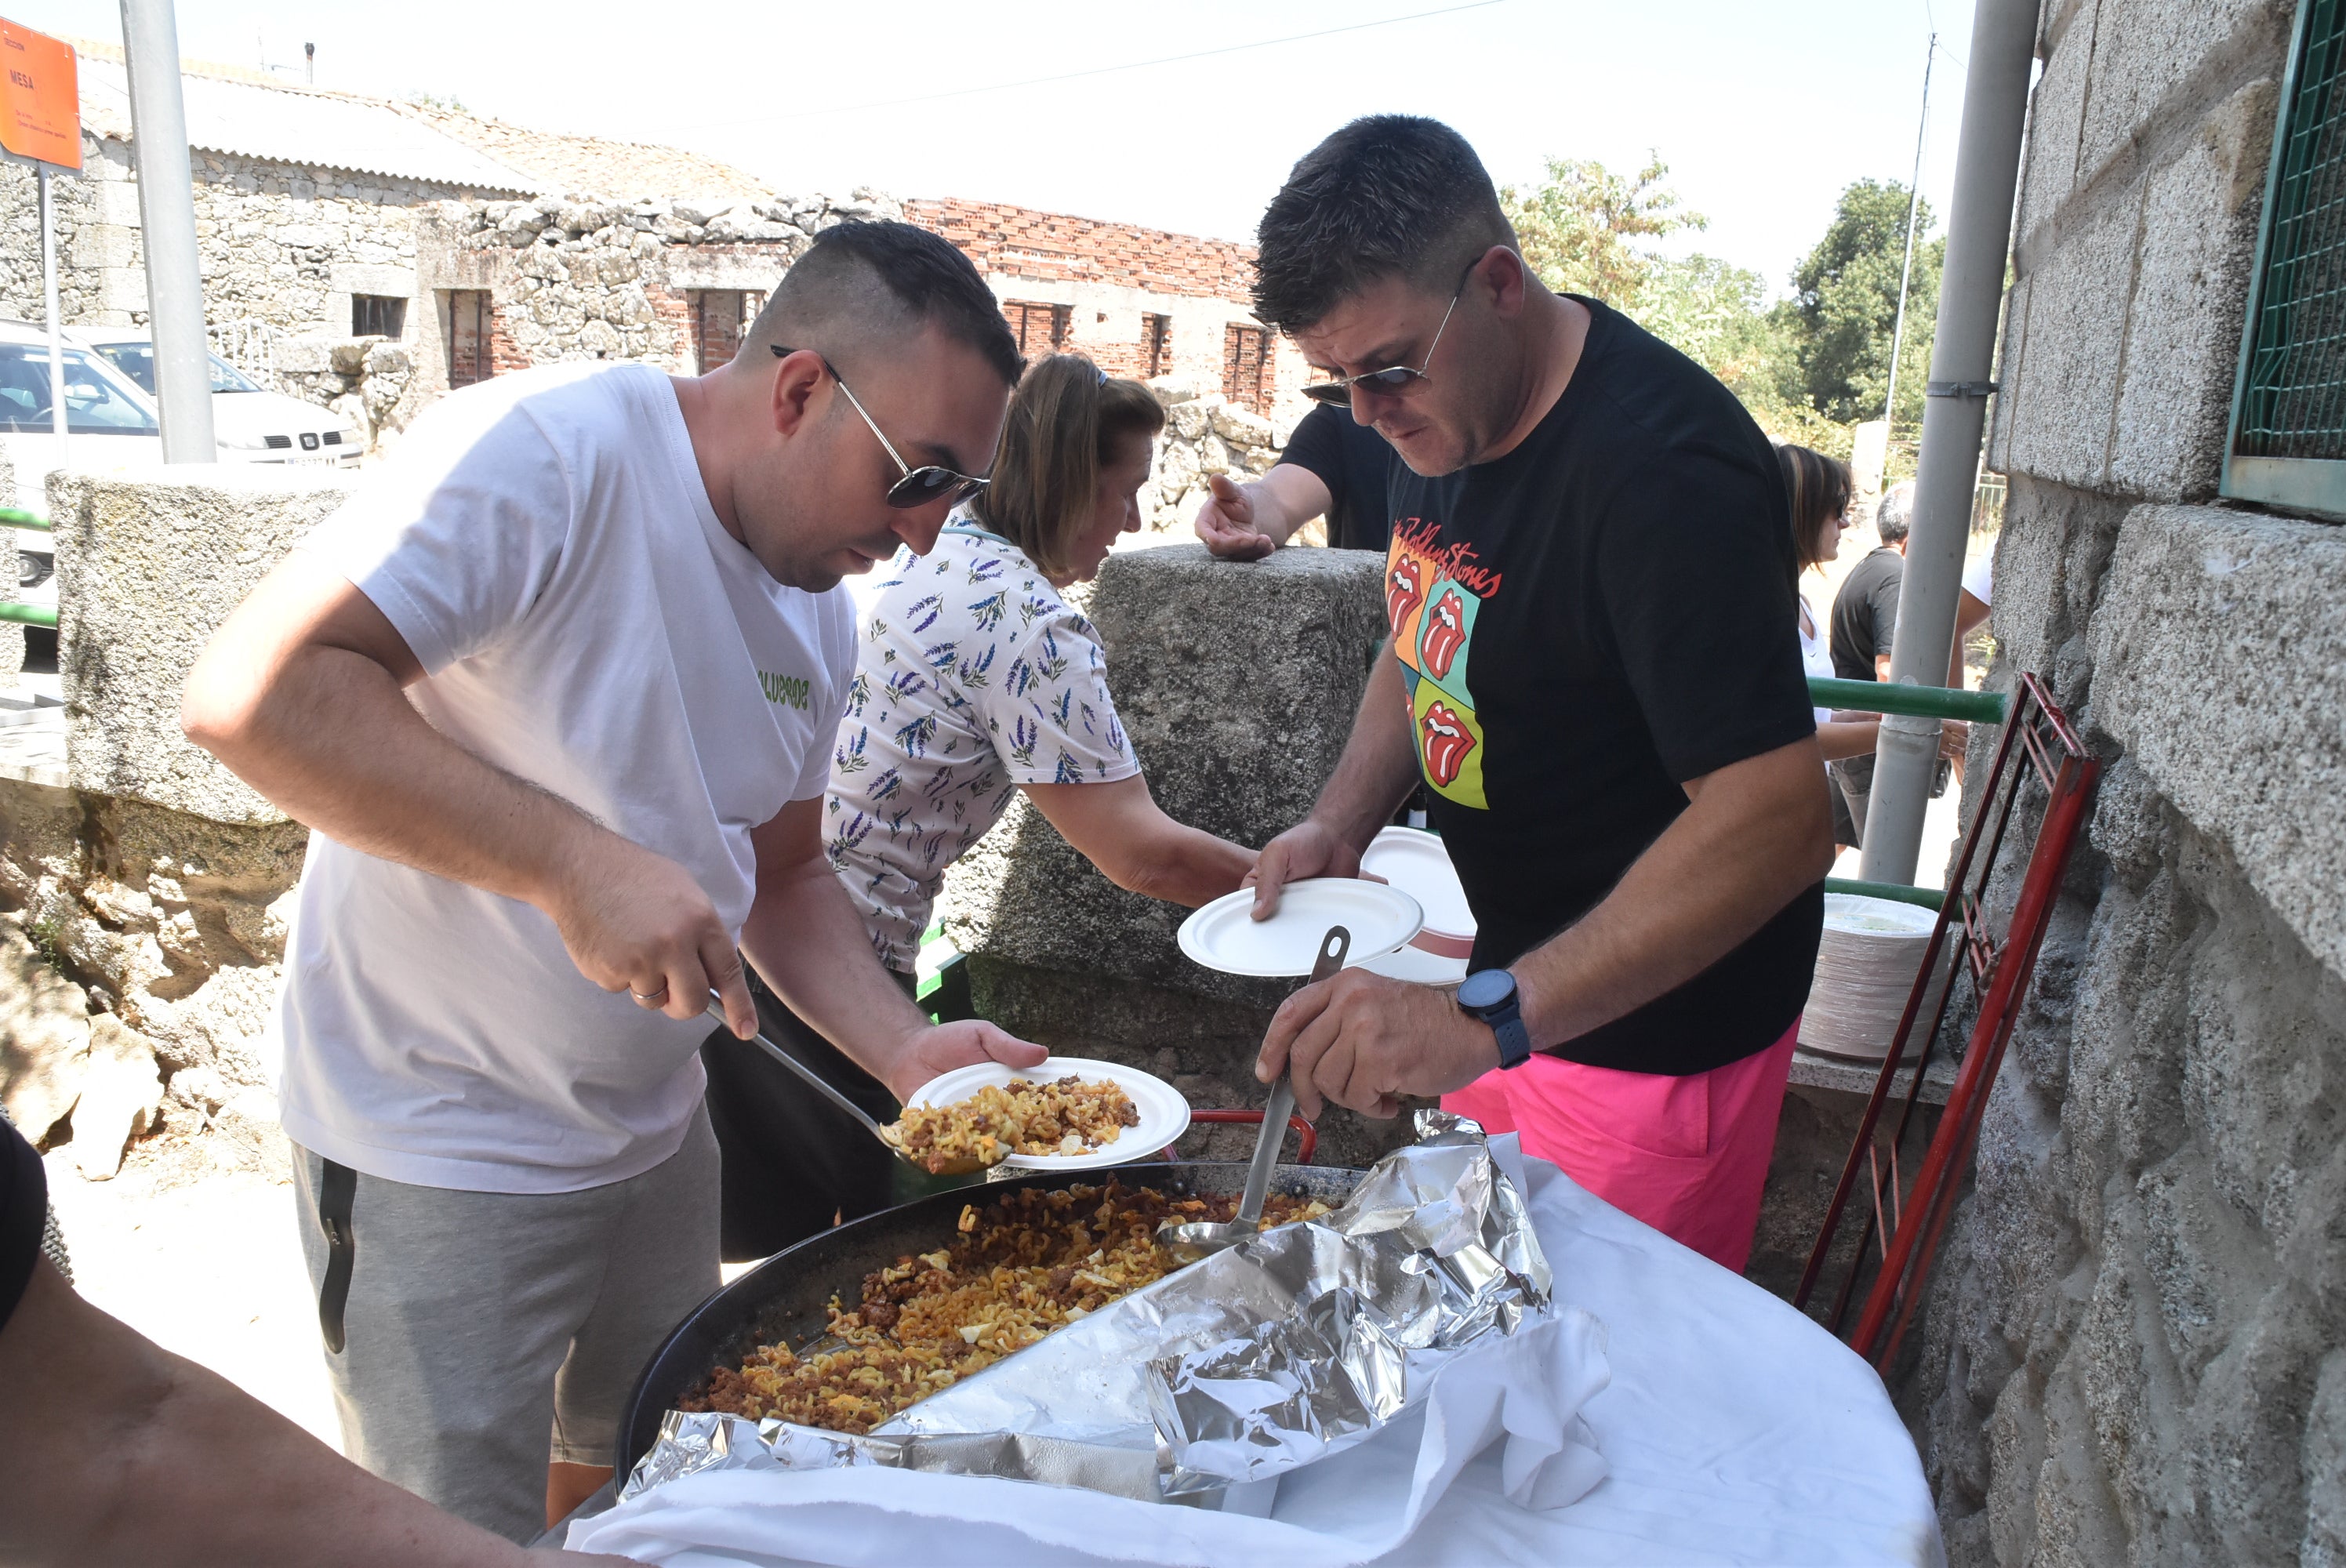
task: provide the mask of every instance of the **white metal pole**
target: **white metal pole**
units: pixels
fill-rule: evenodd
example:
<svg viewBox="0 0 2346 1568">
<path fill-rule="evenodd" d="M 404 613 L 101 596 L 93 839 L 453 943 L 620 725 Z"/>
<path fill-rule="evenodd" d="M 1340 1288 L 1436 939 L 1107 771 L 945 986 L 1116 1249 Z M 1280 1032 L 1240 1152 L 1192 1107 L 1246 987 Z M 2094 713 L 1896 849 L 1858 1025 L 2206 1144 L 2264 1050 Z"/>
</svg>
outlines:
<svg viewBox="0 0 2346 1568">
<path fill-rule="evenodd" d="M 175 16 L 171 0 L 120 0 L 133 127 L 133 158 L 138 192 L 164 462 L 209 463 L 217 460 L 207 341 Z"/>
<path fill-rule="evenodd" d="M 1935 56 L 1935 31 L 1929 38 L 1912 177 L 1910 186 L 1910 209 L 1905 239 L 1902 280 L 1893 327 L 1893 340 L 1885 399 L 1884 424 L 1888 428 L 1893 425 L 1897 375 L 1902 341 L 1903 317 L 1907 307 L 1919 207 L 1919 178 L 1926 135 L 1931 77 Z M 1885 443 L 1892 430 L 1885 428 Z"/>
<path fill-rule="evenodd" d="M 1941 294 L 1921 438 L 1915 506 L 1905 559 L 1890 669 L 1892 682 L 1937 687 L 1946 682 L 1960 579 L 1968 536 L 2007 260 L 2040 0 L 1977 0 Z M 1867 881 L 1905 883 L 1914 876 L 1940 727 L 1934 719 L 1888 716 L 1882 724 L 1868 812 L 1861 876 Z"/>
<path fill-rule="evenodd" d="M 61 321 L 56 249 L 52 182 L 48 165 L 36 165 L 43 261 L 52 423 L 56 446 L 54 467 L 66 466 L 68 437 L 68 423 L 62 363 Z"/>
</svg>

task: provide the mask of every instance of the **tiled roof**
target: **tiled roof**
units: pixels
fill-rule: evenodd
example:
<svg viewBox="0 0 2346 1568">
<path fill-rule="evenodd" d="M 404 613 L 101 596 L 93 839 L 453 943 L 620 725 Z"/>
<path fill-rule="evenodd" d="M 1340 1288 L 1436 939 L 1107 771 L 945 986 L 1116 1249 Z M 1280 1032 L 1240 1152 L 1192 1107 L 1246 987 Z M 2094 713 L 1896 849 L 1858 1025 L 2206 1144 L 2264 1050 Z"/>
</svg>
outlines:
<svg viewBox="0 0 2346 1568">
<path fill-rule="evenodd" d="M 189 143 L 199 149 L 425 181 L 489 195 L 530 194 L 546 189 L 549 185 L 380 100 L 272 81 L 258 74 L 183 63 L 182 87 Z M 119 47 L 76 40 L 83 126 L 94 134 L 128 141 L 132 131 L 127 77 Z"/>
<path fill-rule="evenodd" d="M 772 196 L 773 184 L 715 158 L 677 148 L 541 131 L 465 112 L 403 103 L 396 109 L 541 182 L 547 188 L 566 194 L 595 194 L 624 201 L 650 197 L 674 199 L 717 197 L 756 199 Z"/>
</svg>

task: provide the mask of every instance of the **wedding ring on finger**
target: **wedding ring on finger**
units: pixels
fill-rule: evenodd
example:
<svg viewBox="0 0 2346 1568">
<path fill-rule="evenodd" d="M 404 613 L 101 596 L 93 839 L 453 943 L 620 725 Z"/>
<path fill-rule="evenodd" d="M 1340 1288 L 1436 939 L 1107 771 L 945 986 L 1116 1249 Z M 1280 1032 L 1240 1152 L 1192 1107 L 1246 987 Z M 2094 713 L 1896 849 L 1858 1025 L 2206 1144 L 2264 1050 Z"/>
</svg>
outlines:
<svg viewBox="0 0 2346 1568">
<path fill-rule="evenodd" d="M 664 983 L 656 992 L 648 993 L 636 992 L 630 989 L 630 995 L 640 1004 L 649 1007 L 654 1007 L 663 1004 L 668 995 L 669 987 Z"/>
</svg>

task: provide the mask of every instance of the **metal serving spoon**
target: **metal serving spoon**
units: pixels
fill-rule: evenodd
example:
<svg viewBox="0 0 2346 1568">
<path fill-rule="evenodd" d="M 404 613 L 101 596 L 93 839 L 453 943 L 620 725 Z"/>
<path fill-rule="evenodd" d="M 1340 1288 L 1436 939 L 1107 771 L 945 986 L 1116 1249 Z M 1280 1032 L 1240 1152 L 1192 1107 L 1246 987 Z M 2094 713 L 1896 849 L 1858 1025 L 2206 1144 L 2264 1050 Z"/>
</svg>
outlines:
<svg viewBox="0 0 2346 1568">
<path fill-rule="evenodd" d="M 972 1156 L 947 1162 L 933 1171 L 925 1162 L 914 1159 L 900 1144 L 897 1127 L 882 1125 L 848 1096 L 760 1031 L 753 1035 L 753 1043 L 887 1146 L 892 1153 L 926 1173 L 940 1176 L 969 1175 L 984 1168 L 984 1163 Z M 712 987 L 707 1013 L 723 1023 L 728 1022 L 721 996 Z"/>
<path fill-rule="evenodd" d="M 1231 1222 L 1162 1222 L 1154 1235 L 1157 1245 L 1178 1262 L 1187 1265 L 1259 1234 L 1270 1182 L 1295 1103 L 1290 1076 L 1284 1071 L 1271 1087 L 1236 1217 Z M 1308 983 L 1316 983 L 1340 972 L 1349 950 L 1350 934 L 1347 927 L 1336 924 L 1324 934 Z"/>
</svg>

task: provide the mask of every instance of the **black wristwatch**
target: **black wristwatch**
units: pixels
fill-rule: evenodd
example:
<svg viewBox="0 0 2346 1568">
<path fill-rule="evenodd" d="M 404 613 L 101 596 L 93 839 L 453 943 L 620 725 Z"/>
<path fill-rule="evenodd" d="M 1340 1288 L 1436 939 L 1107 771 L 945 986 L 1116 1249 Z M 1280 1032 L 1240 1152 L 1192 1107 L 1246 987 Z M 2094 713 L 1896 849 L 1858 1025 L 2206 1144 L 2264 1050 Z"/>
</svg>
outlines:
<svg viewBox="0 0 2346 1568">
<path fill-rule="evenodd" d="M 1533 1045 L 1521 1015 L 1515 978 L 1506 969 L 1490 969 L 1470 975 L 1459 987 L 1454 996 L 1461 1010 L 1492 1028 L 1497 1039 L 1502 1069 L 1510 1069 L 1520 1065 L 1533 1054 Z"/>
</svg>

